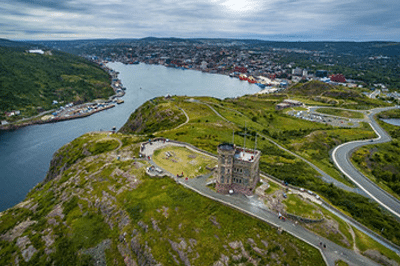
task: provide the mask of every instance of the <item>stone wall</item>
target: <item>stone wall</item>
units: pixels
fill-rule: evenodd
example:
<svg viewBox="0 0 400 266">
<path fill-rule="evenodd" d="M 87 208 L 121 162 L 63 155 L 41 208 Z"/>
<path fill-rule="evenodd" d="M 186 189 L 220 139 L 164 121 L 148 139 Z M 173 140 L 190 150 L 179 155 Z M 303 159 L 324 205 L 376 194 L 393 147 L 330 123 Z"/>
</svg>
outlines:
<svg viewBox="0 0 400 266">
<path fill-rule="evenodd" d="M 285 216 L 293 220 L 295 220 L 305 223 L 320 223 L 324 221 L 323 217 L 322 219 L 310 219 L 299 216 L 292 214 L 288 213 L 284 213 L 284 217 Z"/>
</svg>

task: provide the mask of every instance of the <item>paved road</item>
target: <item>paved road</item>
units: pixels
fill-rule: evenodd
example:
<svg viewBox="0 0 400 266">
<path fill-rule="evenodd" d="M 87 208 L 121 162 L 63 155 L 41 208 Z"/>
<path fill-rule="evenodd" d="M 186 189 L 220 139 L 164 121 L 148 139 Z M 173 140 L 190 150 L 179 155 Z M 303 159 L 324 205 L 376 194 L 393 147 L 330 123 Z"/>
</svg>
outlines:
<svg viewBox="0 0 400 266">
<path fill-rule="evenodd" d="M 400 218 L 400 201 L 395 198 L 380 188 L 361 173 L 353 166 L 349 159 L 354 150 L 365 145 L 384 143 L 390 141 L 391 137 L 382 129 L 374 119 L 373 116 L 378 113 L 387 110 L 394 109 L 397 107 L 390 107 L 388 108 L 382 108 L 370 110 L 370 114 L 368 114 L 368 119 L 371 126 L 374 130 L 378 137 L 372 140 L 355 141 L 342 144 L 335 148 L 332 153 L 332 158 L 335 164 L 341 172 L 345 175 L 371 198 L 398 218 Z"/>
<path fill-rule="evenodd" d="M 301 156 L 287 149 L 276 142 L 267 136 L 262 134 L 258 133 L 259 136 L 263 137 L 276 146 L 308 164 L 317 171 L 320 175 L 319 177 L 325 182 L 334 184 L 336 186 L 344 190 L 357 193 L 363 196 L 370 197 L 364 191 L 359 188 L 357 188 L 351 187 L 339 181 L 327 174 L 315 165 Z M 201 103 L 206 105 L 220 117 L 224 120 L 230 123 L 232 123 L 232 121 L 227 120 L 227 119 L 217 112 L 210 104 L 196 100 L 191 101 L 194 102 Z M 246 116 L 245 115 L 236 110 L 232 109 L 222 106 L 219 105 L 220 107 L 228 109 L 232 111 L 234 111 L 244 116 Z M 219 104 L 211 103 L 212 104 L 218 105 Z M 316 109 L 321 107 L 315 107 L 315 109 Z"/>
<path fill-rule="evenodd" d="M 347 185 L 339 181 L 327 174 L 315 165 L 301 156 L 285 148 L 279 144 L 268 137 L 262 134 L 258 134 L 263 137 L 264 137 L 272 143 L 281 149 L 289 153 L 297 158 L 302 160 L 316 170 L 320 175 L 319 177 L 325 182 L 334 184 L 336 186 L 344 190 L 357 193 L 364 196 L 368 196 L 365 192 L 358 188 L 354 188 Z"/>
<path fill-rule="evenodd" d="M 378 264 L 358 254 L 351 250 L 342 247 L 305 229 L 304 227 L 297 225 L 289 220 L 283 221 L 279 219 L 277 214 L 266 208 L 262 202 L 258 200 L 257 196 L 247 197 L 239 194 L 229 195 L 222 195 L 210 189 L 205 185 L 207 179 L 204 175 L 203 177 L 190 179 L 189 180 L 179 179 L 178 182 L 202 195 L 239 210 L 266 222 L 298 238 L 320 250 L 327 265 L 335 265 L 335 261 L 342 260 L 346 262 L 350 265 L 378 265 Z M 320 245 L 321 242 L 325 244 L 327 248 L 322 248 Z"/>
<path fill-rule="evenodd" d="M 400 218 L 400 201 L 399 201 L 384 191 L 362 174 L 350 163 L 349 159 L 354 149 L 370 144 L 384 143 L 390 141 L 391 137 L 380 127 L 373 117 L 376 114 L 380 112 L 398 108 L 396 107 L 389 107 L 385 108 L 380 108 L 364 111 L 360 111 L 367 115 L 367 119 L 350 119 L 356 121 L 365 121 L 369 123 L 379 137 L 373 140 L 354 141 L 342 144 L 335 148 L 332 153 L 332 158 L 337 168 L 358 186 L 358 188 L 352 188 L 336 180 L 313 164 L 302 157 L 288 150 L 266 136 L 261 135 L 277 146 L 281 149 L 286 151 L 307 163 L 321 174 L 320 178 L 326 182 L 331 183 L 344 190 L 355 192 L 364 196 L 370 197 L 383 207 L 391 212 L 398 218 Z M 208 104 L 196 100 L 196 102 L 205 104 L 219 116 L 225 120 L 231 122 L 218 113 L 215 109 Z M 312 110 L 324 107 L 311 107 Z"/>
<path fill-rule="evenodd" d="M 350 265 L 378 265 L 378 264 L 358 254 L 353 251 L 342 247 L 324 238 L 319 236 L 288 220 L 284 222 L 278 218 L 278 215 L 270 210 L 258 199 L 256 195 L 249 197 L 239 194 L 229 195 L 225 195 L 217 193 L 206 186 L 207 179 L 207 175 L 196 178 L 192 178 L 187 180 L 184 178 L 179 178 L 163 169 L 169 176 L 173 178 L 179 183 L 187 187 L 204 196 L 217 201 L 262 220 L 302 240 L 318 249 L 322 253 L 327 265 L 335 265 L 335 261 L 340 260 L 346 261 Z M 169 144 L 168 142 L 157 141 L 150 144 L 145 144 L 142 153 L 146 156 L 152 156 L 154 151 L 155 150 Z M 321 242 L 326 244 L 326 248 L 320 247 Z M 152 160 L 149 160 L 151 164 L 159 168 Z M 184 146 L 186 145 L 173 143 L 173 145 Z"/>
</svg>

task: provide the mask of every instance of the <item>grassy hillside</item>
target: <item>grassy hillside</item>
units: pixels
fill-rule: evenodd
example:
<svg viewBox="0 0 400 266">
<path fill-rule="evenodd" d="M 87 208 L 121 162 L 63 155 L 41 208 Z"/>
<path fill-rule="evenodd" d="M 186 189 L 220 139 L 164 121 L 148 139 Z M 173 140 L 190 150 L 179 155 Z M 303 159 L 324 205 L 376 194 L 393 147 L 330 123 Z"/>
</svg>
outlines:
<svg viewBox="0 0 400 266">
<path fill-rule="evenodd" d="M 82 58 L 56 51 L 46 54 L 34 54 L 26 52 L 27 48 L 17 47 L 0 47 L 0 118 L 4 120 L 4 113 L 15 110 L 21 110 L 21 116 L 30 116 L 36 114 L 40 111 L 55 108 L 52 104 L 53 100 L 67 103 L 71 102 L 80 103 L 92 100 L 98 98 L 104 98 L 113 94 L 108 74 L 94 64 Z"/>
<path fill-rule="evenodd" d="M 198 98 L 194 101 L 186 97 L 177 97 L 172 100 L 161 98 L 154 99 L 151 104 L 147 103 L 142 105 L 154 110 L 169 101 L 186 112 L 189 117 L 189 122 L 180 127 L 173 126 L 171 130 L 159 132 L 155 131 L 148 132 L 148 136 L 160 136 L 171 139 L 187 142 L 212 153 L 216 153 L 215 147 L 222 142 L 232 142 L 232 133 L 235 132 L 234 143 L 243 147 L 244 143 L 245 124 L 247 129 L 246 147 L 255 147 L 255 134 L 258 133 L 257 147 L 262 153 L 260 161 L 260 169 L 265 172 L 291 184 L 313 190 L 327 199 L 333 204 L 373 230 L 396 243 L 400 243 L 400 224 L 389 214 L 384 211 L 374 202 L 358 194 L 345 191 L 322 181 L 316 171 L 303 161 L 273 144 L 268 140 L 271 139 L 302 156 L 316 165 L 335 178 L 349 184 L 346 180 L 334 166 L 329 157 L 329 151 L 335 146 L 347 141 L 370 138 L 375 137 L 375 133 L 366 123 L 357 128 L 340 128 L 300 119 L 286 115 L 284 111 L 275 111 L 275 105 L 283 100 L 286 95 L 264 95 L 262 96 L 246 96 L 234 99 L 220 100 L 206 97 Z M 133 114 L 126 124 L 139 122 Z M 140 118 L 144 121 L 151 118 L 141 116 Z M 150 110 L 146 110 L 147 115 L 154 112 Z M 135 114 L 143 115 L 142 111 Z M 369 212 L 373 215 L 363 215 Z M 221 116 L 217 115 L 214 110 L 218 112 Z M 382 227 L 386 229 L 381 232 Z"/>
<path fill-rule="evenodd" d="M 367 90 L 358 88 L 348 88 L 341 86 L 336 86 L 324 83 L 320 81 L 312 81 L 304 84 L 302 83 L 295 84 L 286 91 L 291 99 L 295 99 L 311 105 L 320 105 L 336 107 L 340 107 L 359 110 L 370 109 L 380 106 L 387 106 L 392 105 L 376 99 L 370 99 L 361 93 Z"/>
<path fill-rule="evenodd" d="M 145 161 L 131 159 L 139 153 L 139 138 L 120 134 L 97 133 L 85 135 L 64 146 L 56 153 L 52 162 L 52 169 L 46 183 L 40 184 L 31 191 L 24 202 L 0 214 L 0 265 L 9 265 L 18 261 L 20 265 L 156 265 L 213 265 L 214 263 L 227 261 L 231 264 L 262 265 L 323 265 L 324 261 L 316 249 L 286 233 L 279 234 L 276 229 L 259 220 L 206 198 L 179 185 L 169 178 L 151 178 L 145 174 L 145 169 L 149 164 Z"/>
<path fill-rule="evenodd" d="M 145 171 L 149 163 L 138 158 L 141 142 L 154 135 L 190 143 L 214 154 L 219 143 L 232 141 L 232 133 L 235 132 L 234 144 L 244 145 L 244 132 L 248 134 L 246 138 L 246 147 L 254 147 L 257 133 L 257 148 L 262 151 L 260 166 L 262 170 L 292 184 L 313 190 L 356 219 L 395 243 L 400 243 L 400 229 L 398 221 L 369 200 L 357 194 L 346 192 L 320 180 L 317 172 L 306 163 L 271 143 L 270 138 L 333 171 L 328 156 L 329 148 L 348 140 L 371 137 L 374 133 L 365 126 L 353 129 L 335 127 L 295 118 L 275 109 L 275 105 L 287 96 L 283 95 L 265 95 L 223 100 L 206 97 L 198 97 L 194 100 L 187 97 L 157 98 L 144 104 L 131 116 L 123 130 L 139 135 L 126 134 L 90 133 L 82 136 L 61 148 L 54 156 L 45 181 L 31 190 L 24 202 L 0 214 L 0 265 L 9 265 L 18 261 L 19 265 L 93 265 L 95 260 L 102 265 L 135 265 L 133 261 L 140 265 L 212 265 L 219 262 L 224 263 L 254 265 L 322 265 L 323 261 L 317 250 L 285 233 L 280 234 L 273 228 L 258 220 L 201 196 L 177 184 L 169 178 L 150 178 Z M 323 209 L 309 204 L 298 208 L 318 219 L 322 215 L 327 219 L 324 223 L 306 227 L 318 234 L 346 247 L 361 246 L 351 235 L 351 227 Z M 296 206 L 303 204 L 300 198 L 291 196 L 282 201 L 288 211 L 296 213 Z M 382 249 L 369 242 L 362 244 L 364 252 Z M 194 159 L 180 149 L 171 150 L 174 156 Z M 282 191 L 275 185 L 270 202 L 280 198 Z M 204 166 L 213 163 L 199 157 L 197 163 Z M 182 171 L 192 171 L 200 168 L 189 165 Z M 154 160 L 165 153 L 161 150 L 154 154 Z M 386 252 L 388 257 L 397 257 Z M 336 225 L 335 230 L 328 229 Z"/>
<path fill-rule="evenodd" d="M 185 114 L 176 106 L 175 106 L 173 101 L 166 101 L 162 103 L 158 102 L 156 105 L 153 100 L 147 102 L 141 106 L 133 112 L 128 120 L 120 130 L 120 132 L 125 133 L 147 134 L 162 130 L 169 129 L 177 126 L 185 122 L 186 118 Z"/>
</svg>

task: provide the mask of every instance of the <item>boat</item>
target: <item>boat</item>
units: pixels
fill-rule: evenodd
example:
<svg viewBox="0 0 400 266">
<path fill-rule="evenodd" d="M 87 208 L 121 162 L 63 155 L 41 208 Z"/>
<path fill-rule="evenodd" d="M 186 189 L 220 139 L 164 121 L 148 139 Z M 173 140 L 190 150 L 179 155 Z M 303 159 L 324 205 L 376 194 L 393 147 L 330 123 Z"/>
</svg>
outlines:
<svg viewBox="0 0 400 266">
<path fill-rule="evenodd" d="M 266 86 L 266 84 L 258 83 L 255 84 L 260 87 L 262 89 L 264 89 Z"/>
<path fill-rule="evenodd" d="M 116 102 L 117 104 L 121 104 L 124 103 L 124 100 L 120 99 L 117 99 Z"/>
<path fill-rule="evenodd" d="M 248 82 L 253 84 L 257 82 L 254 77 L 250 76 L 249 76 L 247 80 Z"/>
<path fill-rule="evenodd" d="M 240 74 L 239 77 L 240 80 L 247 80 L 248 78 L 247 79 L 247 75 L 243 74 Z"/>
</svg>

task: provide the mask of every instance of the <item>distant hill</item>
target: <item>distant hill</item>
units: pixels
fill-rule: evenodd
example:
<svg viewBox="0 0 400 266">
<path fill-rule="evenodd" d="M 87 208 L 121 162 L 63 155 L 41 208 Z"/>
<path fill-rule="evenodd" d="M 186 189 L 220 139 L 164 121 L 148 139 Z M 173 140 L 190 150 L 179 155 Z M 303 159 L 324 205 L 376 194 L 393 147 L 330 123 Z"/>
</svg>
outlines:
<svg viewBox="0 0 400 266">
<path fill-rule="evenodd" d="M 395 57 L 400 54 L 400 43 L 396 42 L 330 42 L 326 41 L 302 42 L 272 41 L 249 39 L 220 39 L 198 38 L 165 38 L 147 37 L 140 39 L 100 39 L 82 40 L 60 41 L 32 41 L 31 43 L 36 44 L 77 54 L 82 52 L 82 49 L 87 49 L 92 47 L 107 46 L 109 47 L 115 45 L 144 43 L 165 42 L 210 43 L 230 45 L 234 43 L 242 48 L 267 48 L 294 49 L 316 51 L 326 54 L 333 54 L 345 56 L 347 55 L 360 56 L 372 56 L 381 55 Z"/>
<path fill-rule="evenodd" d="M 29 53 L 27 49 L 38 48 L 38 46 L 32 46 L 27 44 L 5 40 L 1 40 L 0 46 L 0 117 L 4 118 L 5 111 L 20 110 L 22 116 L 28 116 L 36 114 L 39 110 L 45 110 L 53 108 L 52 103 L 54 99 L 60 102 L 71 102 L 80 103 L 92 100 L 98 98 L 104 98 L 113 94 L 113 90 L 110 86 L 110 79 L 108 74 L 95 64 L 88 61 L 80 57 L 75 56 L 56 51 L 48 50 L 45 54 Z"/>
<path fill-rule="evenodd" d="M 4 39 L 0 38 L 0 46 L 3 47 L 24 47 L 29 48 L 34 47 L 38 47 L 38 45 L 32 44 L 25 42 L 21 42 L 13 41 L 6 39 Z M 43 47 L 41 44 L 40 47 Z"/>
<path fill-rule="evenodd" d="M 335 89 L 335 86 L 325 83 L 317 81 L 314 81 L 303 84 L 300 83 L 293 86 L 287 90 L 290 93 L 294 93 L 292 94 L 299 95 L 316 96 L 328 91 Z"/>
</svg>

